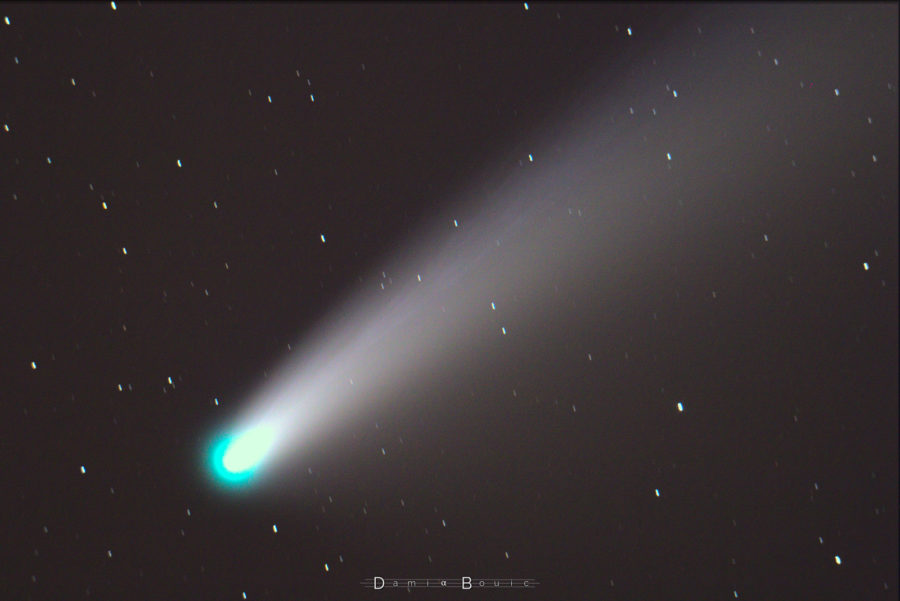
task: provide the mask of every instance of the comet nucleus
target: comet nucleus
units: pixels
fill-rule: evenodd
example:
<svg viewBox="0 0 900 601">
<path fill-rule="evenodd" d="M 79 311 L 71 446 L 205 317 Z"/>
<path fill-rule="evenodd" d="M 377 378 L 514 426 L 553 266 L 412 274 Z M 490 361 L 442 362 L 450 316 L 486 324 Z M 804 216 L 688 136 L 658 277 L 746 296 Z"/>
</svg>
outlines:
<svg viewBox="0 0 900 601">
<path fill-rule="evenodd" d="M 257 468 L 264 462 L 273 446 L 276 438 L 276 433 L 274 427 L 267 425 L 257 425 L 236 435 L 221 440 L 214 444 L 211 455 L 211 465 L 213 473 L 217 479 L 225 483 L 234 485 L 244 483 L 252 478 Z"/>
</svg>

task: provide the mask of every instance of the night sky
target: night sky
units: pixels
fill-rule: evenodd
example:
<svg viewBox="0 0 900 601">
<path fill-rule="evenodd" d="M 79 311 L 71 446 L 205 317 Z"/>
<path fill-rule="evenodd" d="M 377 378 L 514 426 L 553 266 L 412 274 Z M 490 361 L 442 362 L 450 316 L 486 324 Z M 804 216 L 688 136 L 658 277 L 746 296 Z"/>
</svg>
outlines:
<svg viewBox="0 0 900 601">
<path fill-rule="evenodd" d="M 897 599 L 898 583 L 898 5 L 476 4 L 0 4 L 0 376 L 4 523 L 0 596 L 11 599 Z M 299 352 L 315 358 L 332 324 L 368 332 L 385 306 L 443 316 L 417 340 L 433 362 L 387 371 L 384 357 L 408 344 L 402 321 L 351 366 L 324 363 L 326 372 L 370 368 L 387 382 L 348 400 L 355 408 L 304 449 L 286 456 L 265 487 L 223 488 L 209 472 L 208 447 L 223 425 L 266 401 L 261 393 Z M 370 590 L 360 582 L 374 578 L 528 578 L 540 583 L 532 590 Z M 413 296 L 420 282 L 444 296 Z"/>
</svg>

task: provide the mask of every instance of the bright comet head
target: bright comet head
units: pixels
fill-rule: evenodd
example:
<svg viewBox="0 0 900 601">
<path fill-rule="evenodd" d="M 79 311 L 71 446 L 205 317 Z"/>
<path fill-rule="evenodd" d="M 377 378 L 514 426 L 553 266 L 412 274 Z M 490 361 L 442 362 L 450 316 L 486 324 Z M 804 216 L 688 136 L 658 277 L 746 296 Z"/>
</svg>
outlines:
<svg viewBox="0 0 900 601">
<path fill-rule="evenodd" d="M 237 485 L 246 482 L 251 479 L 258 468 L 268 456 L 275 443 L 276 437 L 275 428 L 269 425 L 262 424 L 243 431 L 233 436 L 220 440 L 213 445 L 210 461 L 213 473 L 217 479 L 227 484 Z"/>
</svg>

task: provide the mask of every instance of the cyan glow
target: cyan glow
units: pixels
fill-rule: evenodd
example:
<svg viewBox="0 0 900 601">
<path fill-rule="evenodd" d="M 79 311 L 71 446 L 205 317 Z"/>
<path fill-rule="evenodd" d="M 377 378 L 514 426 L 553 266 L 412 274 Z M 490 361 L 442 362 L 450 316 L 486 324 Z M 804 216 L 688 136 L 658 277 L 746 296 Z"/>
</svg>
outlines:
<svg viewBox="0 0 900 601">
<path fill-rule="evenodd" d="M 272 426 L 264 425 L 259 425 L 234 436 L 220 440 L 213 445 L 210 460 L 213 473 L 217 479 L 227 484 L 236 485 L 245 483 L 251 479 L 259 466 L 263 463 L 273 446 L 276 438 L 275 430 Z"/>
</svg>

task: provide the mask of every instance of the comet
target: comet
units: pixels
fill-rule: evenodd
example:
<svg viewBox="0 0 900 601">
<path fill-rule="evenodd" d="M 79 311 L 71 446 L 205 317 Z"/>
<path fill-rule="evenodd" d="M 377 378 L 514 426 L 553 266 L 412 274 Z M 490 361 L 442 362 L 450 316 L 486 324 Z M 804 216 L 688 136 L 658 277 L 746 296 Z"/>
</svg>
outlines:
<svg viewBox="0 0 900 601">
<path fill-rule="evenodd" d="M 240 485 L 245 484 L 252 480 L 257 470 L 264 462 L 272 449 L 277 436 L 275 427 L 269 424 L 259 424 L 231 437 L 222 438 L 214 443 L 210 458 L 210 463 L 212 471 L 220 482 L 231 485 Z"/>
<path fill-rule="evenodd" d="M 280 474 L 300 473 L 297 460 L 307 451 L 335 443 L 334 431 L 367 421 L 390 402 L 409 398 L 409 388 L 484 368 L 492 357 L 504 357 L 519 349 L 534 347 L 542 335 L 581 331 L 586 318 L 602 310 L 614 315 L 642 275 L 641 263 L 662 260 L 651 244 L 666 244 L 678 223 L 678 240 L 709 234 L 707 220 L 689 219 L 708 207 L 698 203 L 727 203 L 742 186 L 753 186 L 761 173 L 772 171 L 772 151 L 764 124 L 771 122 L 792 122 L 800 139 L 806 122 L 796 117 L 802 107 L 772 100 L 768 88 L 754 84 L 760 76 L 755 37 L 734 33 L 739 19 L 725 14 L 720 29 L 703 35 L 702 69 L 692 52 L 668 53 L 664 69 L 653 56 L 638 57 L 630 68 L 584 92 L 525 148 L 510 149 L 496 167 L 460 189 L 433 217 L 433 222 L 379 261 L 378 269 L 360 280 L 359 289 L 303 333 L 298 343 L 240 405 L 242 410 L 213 437 L 205 458 L 216 481 L 231 488 L 254 486 Z M 816 136 L 841 135 L 838 122 Z M 680 33 L 660 45 L 682 48 Z M 722 206 L 710 204 L 713 214 L 723 214 Z M 766 17 L 777 23 L 780 12 L 773 11 Z M 679 93 L 670 92 L 669 83 L 677 82 Z M 740 99 L 740 111 L 727 99 Z"/>
</svg>

